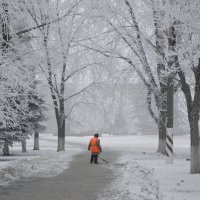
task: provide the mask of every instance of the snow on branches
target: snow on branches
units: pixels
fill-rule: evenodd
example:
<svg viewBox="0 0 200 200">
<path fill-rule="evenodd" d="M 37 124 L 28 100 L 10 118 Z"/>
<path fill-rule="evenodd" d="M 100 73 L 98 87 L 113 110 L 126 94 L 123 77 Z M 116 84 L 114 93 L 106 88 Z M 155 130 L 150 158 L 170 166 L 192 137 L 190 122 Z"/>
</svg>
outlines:
<svg viewBox="0 0 200 200">
<path fill-rule="evenodd" d="M 30 102 L 34 102 L 33 96 L 36 92 L 32 86 L 34 82 L 35 78 L 35 74 L 34 53 L 31 43 L 31 38 L 29 34 L 26 34 L 20 37 L 14 34 L 28 23 L 23 12 L 22 1 L 10 1 L 5 3 L 5 1 L 0 1 L 0 25 L 1 29 L 0 40 L 0 104 L 0 141 L 7 145 L 11 145 L 15 141 L 20 141 L 24 140 L 27 136 L 27 132 L 23 133 L 24 127 L 28 128 L 29 126 L 27 118 L 30 118 L 31 114 L 29 108 Z M 23 124 L 26 122 L 26 125 Z"/>
</svg>

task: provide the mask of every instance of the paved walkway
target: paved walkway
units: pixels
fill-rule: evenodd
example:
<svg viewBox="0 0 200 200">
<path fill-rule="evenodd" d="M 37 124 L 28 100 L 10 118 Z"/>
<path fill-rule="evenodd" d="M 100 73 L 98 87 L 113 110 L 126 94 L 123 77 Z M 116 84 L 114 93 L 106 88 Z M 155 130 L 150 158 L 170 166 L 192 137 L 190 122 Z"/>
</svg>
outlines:
<svg viewBox="0 0 200 200">
<path fill-rule="evenodd" d="M 101 164 L 97 165 L 93 164 L 89 164 L 89 159 L 90 153 L 85 151 L 84 153 L 77 155 L 71 163 L 69 168 L 62 173 L 55 177 L 47 178 L 27 179 L 16 182 L 7 187 L 0 187 L 0 200 L 96 200 L 98 193 L 110 183 L 114 177 L 111 169 L 109 169 L 107 164 L 105 164 L 100 160 Z M 108 152 L 103 154 L 109 161 L 114 162 L 119 155 L 115 152 Z"/>
</svg>

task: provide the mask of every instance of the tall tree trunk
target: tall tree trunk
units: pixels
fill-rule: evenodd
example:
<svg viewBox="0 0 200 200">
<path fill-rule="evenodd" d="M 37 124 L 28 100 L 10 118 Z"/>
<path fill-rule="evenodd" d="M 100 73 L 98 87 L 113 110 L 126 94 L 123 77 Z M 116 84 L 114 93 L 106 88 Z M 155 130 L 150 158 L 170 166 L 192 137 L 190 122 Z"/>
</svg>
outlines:
<svg viewBox="0 0 200 200">
<path fill-rule="evenodd" d="M 63 97 L 60 101 L 60 113 L 58 121 L 59 119 L 59 123 L 57 120 L 58 128 L 58 146 L 57 151 L 64 151 L 65 149 L 65 118 L 64 103 L 64 99 Z"/>
<path fill-rule="evenodd" d="M 60 98 L 60 92 L 59 94 L 56 81 L 53 77 L 52 67 L 49 54 L 48 45 L 49 26 L 47 26 L 47 32 L 43 42 L 44 44 L 47 61 L 48 71 L 48 84 L 50 89 L 51 95 L 53 101 L 56 119 L 58 132 L 58 142 L 57 151 L 64 151 L 65 149 L 65 116 L 63 115 L 64 111 L 64 99 L 63 97 L 63 101 L 58 101 L 59 96 Z M 64 82 L 62 82 L 61 87 L 61 91 L 62 89 L 63 91 L 63 86 Z M 61 92 L 61 94 L 63 94 L 62 91 Z M 60 106 L 60 110 L 59 108 Z"/>
<path fill-rule="evenodd" d="M 199 140 L 199 128 L 198 124 L 199 120 L 200 98 L 200 60 L 199 58 L 199 63 L 197 67 L 195 68 L 198 70 L 194 71 L 196 82 L 195 86 L 195 90 L 194 99 L 192 100 L 191 90 L 189 85 L 186 81 L 185 73 L 183 72 L 181 68 L 179 68 L 179 70 L 178 74 L 180 78 L 181 84 L 181 88 L 185 96 L 186 101 L 187 105 L 188 114 L 188 118 L 190 126 L 191 147 L 191 156 L 190 169 L 190 173 L 194 174 L 195 173 L 200 173 L 200 163 Z"/>
<path fill-rule="evenodd" d="M 5 156 L 9 156 L 10 155 L 9 152 L 9 146 L 7 142 L 5 141 L 2 151 L 3 151 L 3 155 Z"/>
<path fill-rule="evenodd" d="M 35 131 L 34 136 L 34 146 L 33 150 L 39 150 L 39 132 L 37 131 Z"/>
<path fill-rule="evenodd" d="M 65 120 L 64 118 L 62 125 L 61 123 L 61 127 L 58 128 L 58 146 L 57 151 L 64 151 L 65 149 Z"/>
<path fill-rule="evenodd" d="M 157 58 L 156 56 L 157 62 L 157 72 L 160 88 L 160 92 L 158 100 L 156 101 L 157 107 L 159 111 L 158 124 L 157 122 L 159 134 L 159 141 L 158 148 L 157 152 L 162 153 L 164 156 L 166 153 L 166 133 L 167 105 L 167 87 L 165 71 L 166 71 L 166 61 L 164 60 L 165 54 L 167 50 L 166 46 L 167 46 L 163 30 L 163 26 L 162 21 L 164 17 L 164 12 L 160 12 L 163 10 L 157 10 L 161 8 L 163 4 L 163 2 L 162 1 L 158 2 L 154 0 L 152 6 L 153 10 L 153 14 L 155 30 L 155 35 Z"/>
<path fill-rule="evenodd" d="M 160 115 L 156 116 L 152 108 L 151 96 L 151 92 L 152 92 L 150 88 L 147 89 L 149 89 L 148 91 L 146 101 L 147 99 L 148 109 L 150 114 L 155 121 L 156 125 L 157 123 L 158 131 L 158 136 L 159 134 L 158 141 L 158 147 L 157 152 L 161 153 L 161 154 L 165 155 L 166 151 L 166 117 L 166 101 L 163 99 L 162 102 L 163 103 L 157 101 L 156 105 L 158 110 L 162 110 L 158 112 L 160 113 L 158 114 Z M 163 95 L 163 98 L 166 96 L 164 95 Z M 161 107 L 162 109 L 158 108 Z M 162 90 L 160 91 L 165 91 L 163 90 Z"/>
<path fill-rule="evenodd" d="M 22 148 L 22 152 L 25 153 L 27 152 L 26 145 L 26 139 L 21 142 Z"/>
<path fill-rule="evenodd" d="M 3 57 L 6 56 L 7 51 L 8 53 L 9 45 L 10 36 L 9 31 L 9 23 L 8 8 L 8 4 L 6 3 L 2 3 L 1 6 L 3 9 L 4 13 L 1 17 L 1 22 L 2 38 L 3 40 L 1 44 L 2 52 Z"/>
<path fill-rule="evenodd" d="M 191 140 L 191 156 L 190 169 L 190 173 L 192 174 L 196 173 L 200 173 L 200 154 L 199 150 L 200 152 L 199 143 L 199 130 L 198 121 L 196 120 L 192 120 L 194 121 L 190 122 L 190 126 Z"/>
<path fill-rule="evenodd" d="M 60 109 L 60 123 L 58 139 L 58 151 L 64 151 L 65 149 L 65 127 L 66 129 L 65 120 L 65 102 L 64 98 L 65 90 L 65 79 L 67 63 L 67 55 L 69 51 L 70 45 L 71 45 L 69 41 L 68 45 L 67 50 L 64 45 L 65 41 L 63 39 L 62 30 L 62 26 L 59 21 L 58 23 L 58 33 L 60 41 L 60 45 L 62 50 L 62 60 L 63 58 L 62 65 L 62 72 L 60 82 L 61 80 L 60 85 L 59 101 Z M 59 4 L 57 1 L 57 17 L 60 17 L 58 9 Z M 70 31 L 72 31 L 71 29 Z"/>
<path fill-rule="evenodd" d="M 193 70 L 195 78 L 195 89 L 194 98 L 192 104 L 192 110 L 191 114 L 189 118 L 190 123 L 191 141 L 191 158 L 190 169 L 192 174 L 195 173 L 200 173 L 200 157 L 199 136 L 199 124 L 200 115 L 199 117 L 200 111 L 200 59 L 199 57 L 199 62 L 197 66 L 193 68 Z"/>
<path fill-rule="evenodd" d="M 164 156 L 166 153 L 166 129 L 167 111 L 167 89 L 165 83 L 164 85 L 162 81 L 160 83 L 160 92 L 159 97 L 160 95 L 159 101 L 156 102 L 159 113 L 158 122 L 159 140 L 159 143 L 157 152 L 162 153 Z"/>
</svg>

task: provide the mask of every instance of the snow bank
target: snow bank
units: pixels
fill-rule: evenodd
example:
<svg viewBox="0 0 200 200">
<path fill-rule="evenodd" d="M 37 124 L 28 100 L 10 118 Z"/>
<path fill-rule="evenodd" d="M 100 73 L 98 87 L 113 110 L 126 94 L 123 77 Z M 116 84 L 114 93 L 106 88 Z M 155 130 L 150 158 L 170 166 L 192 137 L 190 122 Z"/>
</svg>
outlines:
<svg viewBox="0 0 200 200">
<path fill-rule="evenodd" d="M 144 199 L 147 200 L 159 200 L 161 199 L 161 195 L 159 191 L 159 183 L 157 179 L 155 178 L 153 169 L 147 168 L 134 161 L 127 160 L 127 156 L 123 156 L 119 161 L 111 166 L 111 167 L 115 172 L 115 176 L 116 178 L 107 189 L 106 187 L 103 192 L 98 196 L 98 200 L 111 200 L 109 199 L 116 200 L 133 200 L 131 199 L 138 200 Z"/>
<path fill-rule="evenodd" d="M 16 180 L 25 178 L 30 177 L 46 177 L 55 176 L 63 171 L 68 168 L 69 164 L 72 159 L 74 155 L 78 154 L 81 150 L 77 148 L 71 147 L 66 148 L 66 151 L 62 152 L 56 152 L 56 148 L 54 149 L 51 148 L 52 141 L 49 145 L 49 149 L 47 148 L 48 144 L 49 141 L 43 141 L 43 145 L 41 149 L 45 146 L 45 150 L 35 151 L 29 150 L 27 154 L 22 154 L 18 153 L 14 156 L 7 157 L 3 157 L 1 162 L 0 169 L 0 186 L 5 186 L 12 182 Z M 56 138 L 54 138 L 54 142 L 56 145 Z M 17 151 L 19 147 L 15 147 L 16 152 Z M 5 160 L 6 161 L 2 162 L 4 158 Z M 12 159 L 9 161 L 7 160 Z"/>
</svg>

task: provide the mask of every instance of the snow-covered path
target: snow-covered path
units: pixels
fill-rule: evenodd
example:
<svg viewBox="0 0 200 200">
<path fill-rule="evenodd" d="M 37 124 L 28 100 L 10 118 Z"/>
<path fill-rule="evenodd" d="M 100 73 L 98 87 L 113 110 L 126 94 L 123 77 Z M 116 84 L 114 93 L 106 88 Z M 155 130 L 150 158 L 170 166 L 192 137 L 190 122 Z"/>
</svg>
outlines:
<svg viewBox="0 0 200 200">
<path fill-rule="evenodd" d="M 12 183 L 6 187 L 0 187 L 0 199 L 3 200 L 55 200 L 124 200 L 142 200 L 146 199 L 151 200 L 160 200 L 159 193 L 158 181 L 154 179 L 153 171 L 150 170 L 137 163 L 136 161 L 132 161 L 131 164 L 126 162 L 126 157 L 123 158 L 119 152 L 106 149 L 103 155 L 111 164 L 105 164 L 101 159 L 99 165 L 91 165 L 89 162 L 90 153 L 85 151 L 82 152 L 75 156 L 66 170 L 60 174 L 54 177 L 26 178 Z M 84 147 L 84 144 L 79 144 L 79 147 Z"/>
<path fill-rule="evenodd" d="M 40 200 L 93 200 L 97 199 L 97 195 L 114 179 L 113 174 L 111 169 L 104 164 L 97 165 L 93 165 L 89 164 L 89 152 L 85 152 L 75 156 L 68 169 L 62 173 L 55 177 L 27 179 L 15 182 L 5 188 L 1 187 L 0 190 L 0 199 L 3 200 Z M 118 156 L 118 153 L 108 152 L 104 155 L 113 163 Z"/>
</svg>

